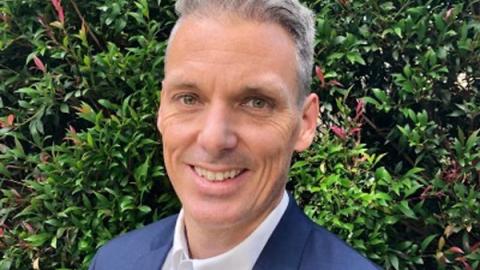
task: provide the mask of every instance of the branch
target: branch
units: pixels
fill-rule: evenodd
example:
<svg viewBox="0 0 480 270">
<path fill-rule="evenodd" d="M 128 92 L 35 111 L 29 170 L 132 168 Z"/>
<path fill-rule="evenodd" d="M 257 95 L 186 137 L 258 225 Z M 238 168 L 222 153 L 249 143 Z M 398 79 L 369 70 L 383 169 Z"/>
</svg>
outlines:
<svg viewBox="0 0 480 270">
<path fill-rule="evenodd" d="M 77 5 L 74 0 L 70 0 L 70 1 L 73 6 L 75 10 L 75 11 L 80 18 L 82 22 L 86 27 L 86 29 L 91 38 L 92 38 L 98 47 L 98 48 L 102 50 L 104 49 L 101 45 L 99 41 L 93 32 L 93 31 L 89 30 L 91 29 L 89 25 L 84 18 L 81 13 Z"/>
</svg>

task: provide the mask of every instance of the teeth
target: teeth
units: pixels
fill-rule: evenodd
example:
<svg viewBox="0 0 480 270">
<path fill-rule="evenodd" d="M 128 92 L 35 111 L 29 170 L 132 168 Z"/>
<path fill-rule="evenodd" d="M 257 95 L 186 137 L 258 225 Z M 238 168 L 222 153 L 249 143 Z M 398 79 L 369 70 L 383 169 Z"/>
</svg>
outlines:
<svg viewBox="0 0 480 270">
<path fill-rule="evenodd" d="M 205 169 L 197 167 L 194 167 L 194 171 L 195 170 L 197 174 L 206 179 L 209 181 L 222 181 L 224 180 L 233 178 L 240 174 L 241 170 L 233 170 L 221 172 L 217 172 L 209 171 Z"/>
</svg>

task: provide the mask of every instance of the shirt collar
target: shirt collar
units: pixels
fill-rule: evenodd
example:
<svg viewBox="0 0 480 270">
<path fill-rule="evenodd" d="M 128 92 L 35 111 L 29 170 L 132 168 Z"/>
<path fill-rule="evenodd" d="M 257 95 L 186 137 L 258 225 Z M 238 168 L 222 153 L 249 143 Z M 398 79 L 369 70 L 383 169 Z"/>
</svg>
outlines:
<svg viewBox="0 0 480 270">
<path fill-rule="evenodd" d="M 282 217 L 288 206 L 289 198 L 285 190 L 281 201 L 265 219 L 249 236 L 236 246 L 222 254 L 206 259 L 190 259 L 188 252 L 188 248 L 185 234 L 185 230 L 183 220 L 184 214 L 182 209 L 179 214 L 175 228 L 173 244 L 171 251 L 172 264 L 179 266 L 183 264 L 190 264 L 194 267 L 186 267 L 195 270 L 224 270 L 226 265 L 232 270 L 243 269 L 252 269 L 262 250 Z"/>
</svg>

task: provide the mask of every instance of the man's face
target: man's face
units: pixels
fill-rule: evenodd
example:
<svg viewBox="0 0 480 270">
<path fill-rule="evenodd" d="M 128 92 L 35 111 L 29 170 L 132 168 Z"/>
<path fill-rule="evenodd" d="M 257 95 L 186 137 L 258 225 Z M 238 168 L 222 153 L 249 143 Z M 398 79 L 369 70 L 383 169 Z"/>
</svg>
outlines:
<svg viewBox="0 0 480 270">
<path fill-rule="evenodd" d="M 283 193 L 292 152 L 305 149 L 312 141 L 319 102 L 315 95 L 308 96 L 304 105 L 299 107 L 296 71 L 297 64 L 294 43 L 285 31 L 279 25 L 255 22 L 232 17 L 202 18 L 191 16 L 184 19 L 171 41 L 168 53 L 157 125 L 162 135 L 165 166 L 173 186 L 183 205 L 186 223 L 194 223 L 217 228 L 229 226 L 256 227 L 278 202 Z"/>
</svg>

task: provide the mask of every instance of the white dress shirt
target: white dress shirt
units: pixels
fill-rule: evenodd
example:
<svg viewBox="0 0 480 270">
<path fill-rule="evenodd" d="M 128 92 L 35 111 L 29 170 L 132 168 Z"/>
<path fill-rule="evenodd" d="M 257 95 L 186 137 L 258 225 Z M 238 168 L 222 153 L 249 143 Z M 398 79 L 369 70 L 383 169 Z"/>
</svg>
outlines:
<svg viewBox="0 0 480 270">
<path fill-rule="evenodd" d="M 162 270 L 223 270 L 227 269 L 232 270 L 251 270 L 268 240 L 285 212 L 289 201 L 289 197 L 285 191 L 279 204 L 274 209 L 265 219 L 249 236 L 236 246 L 222 254 L 210 258 L 202 259 L 192 259 L 189 257 L 188 246 L 186 239 L 183 218 L 183 209 L 181 210 L 177 219 L 174 234 L 173 244 L 167 256 L 163 265 Z"/>
</svg>

